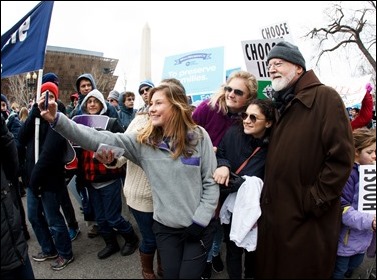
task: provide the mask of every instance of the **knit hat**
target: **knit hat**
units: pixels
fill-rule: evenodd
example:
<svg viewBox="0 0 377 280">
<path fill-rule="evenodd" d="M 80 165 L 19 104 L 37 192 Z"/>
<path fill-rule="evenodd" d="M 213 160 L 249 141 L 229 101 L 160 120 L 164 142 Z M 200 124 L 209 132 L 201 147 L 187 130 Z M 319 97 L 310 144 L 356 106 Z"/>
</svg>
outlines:
<svg viewBox="0 0 377 280">
<path fill-rule="evenodd" d="M 280 58 L 292 63 L 301 66 L 306 71 L 305 60 L 298 48 L 298 47 L 290 43 L 285 41 L 281 41 L 274 46 L 268 54 L 267 59 L 267 63 L 273 58 Z"/>
<path fill-rule="evenodd" d="M 78 101 L 79 97 L 78 93 L 72 93 L 70 96 L 70 100 L 73 102 L 76 98 Z"/>
<path fill-rule="evenodd" d="M 59 92 L 58 88 L 56 84 L 52 82 L 45 82 L 47 83 L 43 83 L 41 87 L 41 93 L 46 92 L 44 91 L 48 90 L 54 94 L 56 102 L 58 100 Z"/>
<path fill-rule="evenodd" d="M 47 73 L 43 75 L 42 80 L 42 84 L 46 83 L 47 82 L 51 82 L 55 84 L 57 86 L 59 86 L 59 80 L 58 76 L 54 73 Z"/>
<path fill-rule="evenodd" d="M 107 100 L 114 99 L 118 101 L 119 97 L 119 95 L 120 95 L 118 91 L 114 90 L 111 90 L 109 94 Z"/>
<path fill-rule="evenodd" d="M 140 94 L 140 91 L 142 88 L 147 86 L 148 87 L 153 88 L 154 86 L 153 82 L 149 80 L 145 80 L 141 82 L 139 86 L 138 91 Z"/>
<path fill-rule="evenodd" d="M 8 103 L 7 97 L 3 94 L 1 94 L 1 101 L 5 102 L 7 105 Z"/>
</svg>

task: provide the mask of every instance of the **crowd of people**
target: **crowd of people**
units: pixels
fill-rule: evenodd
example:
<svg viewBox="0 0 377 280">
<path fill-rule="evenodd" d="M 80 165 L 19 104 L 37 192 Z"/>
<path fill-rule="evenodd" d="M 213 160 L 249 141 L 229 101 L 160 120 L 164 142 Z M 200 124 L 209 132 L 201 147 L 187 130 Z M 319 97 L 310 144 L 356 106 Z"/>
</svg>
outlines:
<svg viewBox="0 0 377 280">
<path fill-rule="evenodd" d="M 376 215 L 358 209 L 359 198 L 360 165 L 376 165 L 376 130 L 369 125 L 373 116 L 372 87 L 368 84 L 359 114 L 351 120 L 340 96 L 335 90 L 321 83 L 313 71 L 306 69 L 306 62 L 298 47 L 287 42 L 278 42 L 268 54 L 267 63 L 272 85 L 271 98 L 261 99 L 257 98 L 257 80 L 251 73 L 241 70 L 233 72 L 210 98 L 193 107 L 182 83 L 175 78 L 165 79 L 156 85 L 150 80 L 141 81 L 137 92 L 145 103 L 140 109 L 134 108 L 135 92 L 113 90 L 106 95 L 98 90 L 93 76 L 89 73 L 81 74 L 75 82 L 77 92 L 72 94 L 66 107 L 59 99 L 59 77 L 53 73 L 44 74 L 40 97 L 29 110 L 15 106 L 12 110 L 5 95 L 1 94 L 1 143 L 4 154 L 1 161 L 2 179 L 2 235 L 1 276 L 7 279 L 33 279 L 34 275 L 29 256 L 27 240 L 31 237 L 26 222 L 27 218 L 40 246 L 40 252 L 30 252 L 32 260 L 38 262 L 52 260 L 51 269 L 62 270 L 75 260 L 72 242 L 81 234 L 70 197 L 75 197 L 83 212 L 90 238 L 101 236 L 106 246 L 96 254 L 101 261 L 120 251 L 121 256 L 128 256 L 138 250 L 142 278 L 210 279 L 213 271 L 220 272 L 225 269 L 230 279 L 253 278 L 279 279 L 284 278 L 340 279 L 351 276 L 366 256 L 375 256 Z M 113 150 L 97 150 L 102 143 L 122 149 L 123 155 L 117 156 Z M 122 207 L 128 207 L 136 222 L 136 226 L 122 216 Z M 21 198 L 26 188 L 26 217 Z M 124 245 L 119 246 L 117 235 L 124 238 Z M 225 249 L 225 266 L 221 257 L 221 251 Z M 127 203 L 122 204 L 122 192 Z"/>
</svg>

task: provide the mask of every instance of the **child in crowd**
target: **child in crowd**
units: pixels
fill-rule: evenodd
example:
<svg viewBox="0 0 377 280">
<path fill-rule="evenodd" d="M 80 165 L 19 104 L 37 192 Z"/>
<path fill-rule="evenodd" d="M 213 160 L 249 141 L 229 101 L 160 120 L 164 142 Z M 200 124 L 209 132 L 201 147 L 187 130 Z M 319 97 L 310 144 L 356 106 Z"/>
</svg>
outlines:
<svg viewBox="0 0 377 280">
<path fill-rule="evenodd" d="M 338 242 L 337 258 L 333 275 L 333 279 L 342 279 L 346 277 L 350 278 L 354 270 L 363 262 L 364 256 L 371 242 L 376 230 L 376 215 L 359 211 L 358 207 L 359 197 L 359 171 L 360 165 L 375 165 L 376 157 L 376 133 L 375 129 L 360 128 L 353 131 L 355 147 L 355 156 L 354 165 L 349 178 L 343 190 L 341 198 L 341 204 L 343 209 L 342 220 L 342 227 Z"/>
</svg>

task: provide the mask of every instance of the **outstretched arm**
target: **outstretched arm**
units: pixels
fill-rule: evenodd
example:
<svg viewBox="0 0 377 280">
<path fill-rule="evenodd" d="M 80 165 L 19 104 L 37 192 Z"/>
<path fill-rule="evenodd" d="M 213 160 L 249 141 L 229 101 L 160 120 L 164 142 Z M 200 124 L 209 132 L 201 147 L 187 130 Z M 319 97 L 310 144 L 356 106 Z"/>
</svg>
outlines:
<svg viewBox="0 0 377 280">
<path fill-rule="evenodd" d="M 44 99 L 43 95 L 38 102 L 38 106 L 41 112 L 41 117 L 48 121 L 55 130 L 67 139 L 80 146 L 85 150 L 96 151 L 101 143 L 107 144 L 125 149 L 125 156 L 130 160 L 140 165 L 139 160 L 140 156 L 138 154 L 140 151 L 141 144 L 136 142 L 136 133 L 113 133 L 110 131 L 103 130 L 99 131 L 94 128 L 79 124 L 73 121 L 63 114 L 61 113 L 57 113 L 57 105 L 54 101 L 50 101 L 47 109 L 44 108 Z"/>
<path fill-rule="evenodd" d="M 355 119 L 351 121 L 352 130 L 363 127 L 369 124 L 369 123 L 372 119 L 373 115 L 373 101 L 371 93 L 370 93 L 372 89 L 371 85 L 368 83 L 366 87 L 366 93 L 362 101 L 360 111 L 358 115 Z"/>
</svg>

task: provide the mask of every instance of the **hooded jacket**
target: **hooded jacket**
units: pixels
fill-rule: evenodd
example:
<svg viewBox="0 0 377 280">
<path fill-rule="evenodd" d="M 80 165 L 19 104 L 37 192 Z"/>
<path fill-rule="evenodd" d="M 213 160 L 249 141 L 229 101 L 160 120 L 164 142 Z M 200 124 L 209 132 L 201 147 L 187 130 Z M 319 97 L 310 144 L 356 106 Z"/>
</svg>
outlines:
<svg viewBox="0 0 377 280">
<path fill-rule="evenodd" d="M 81 105 L 85 97 L 80 91 L 80 87 L 79 87 L 81 79 L 87 79 L 91 82 L 92 86 L 92 90 L 97 89 L 97 87 L 94 79 L 92 75 L 88 73 L 84 73 L 77 78 L 76 83 L 76 89 L 78 93 L 79 97 L 78 102 L 76 108 L 73 109 L 69 116 L 71 118 L 75 117 L 73 116 L 84 114 L 81 110 Z M 107 115 L 110 117 L 114 118 L 118 118 L 118 115 L 116 109 L 112 106 L 106 101 L 105 101 L 107 109 Z"/>
<path fill-rule="evenodd" d="M 118 100 L 119 106 L 120 109 L 118 113 L 119 115 L 119 119 L 121 123 L 125 130 L 126 130 L 129 125 L 131 122 L 135 117 L 137 110 L 133 108 L 129 108 L 125 106 L 124 101 L 125 103 L 125 93 L 122 93 L 119 98 Z"/>
<path fill-rule="evenodd" d="M 11 109 L 9 102 L 7 98 L 4 94 L 1 94 L 1 101 L 4 101 L 6 104 L 7 110 L 1 113 L 4 117 L 7 126 L 10 132 L 14 135 L 16 143 L 18 150 L 20 150 L 20 146 L 18 140 L 18 134 L 22 124 L 19 118 L 17 113 Z"/>
<path fill-rule="evenodd" d="M 341 232 L 339 236 L 337 256 L 352 256 L 356 254 L 362 254 L 366 252 L 373 238 L 372 223 L 374 215 L 358 211 L 359 193 L 359 164 L 355 163 L 350 176 L 345 186 L 344 186 L 341 198 L 341 204 L 343 210 Z"/>
<path fill-rule="evenodd" d="M 110 181 L 124 176 L 123 169 L 121 168 L 113 169 L 109 169 L 103 164 L 93 157 L 94 151 L 82 150 L 78 153 L 79 171 L 78 169 L 80 179 L 84 179 L 88 182 L 101 183 Z M 108 107 L 102 93 L 96 89 L 94 89 L 86 95 L 82 102 L 80 109 L 84 114 L 89 114 L 86 107 L 89 98 L 94 97 L 100 101 L 103 107 L 97 115 L 107 115 L 107 111 Z M 110 118 L 108 123 L 106 129 L 113 132 L 124 132 L 124 130 L 119 122 L 117 118 Z"/>
</svg>

